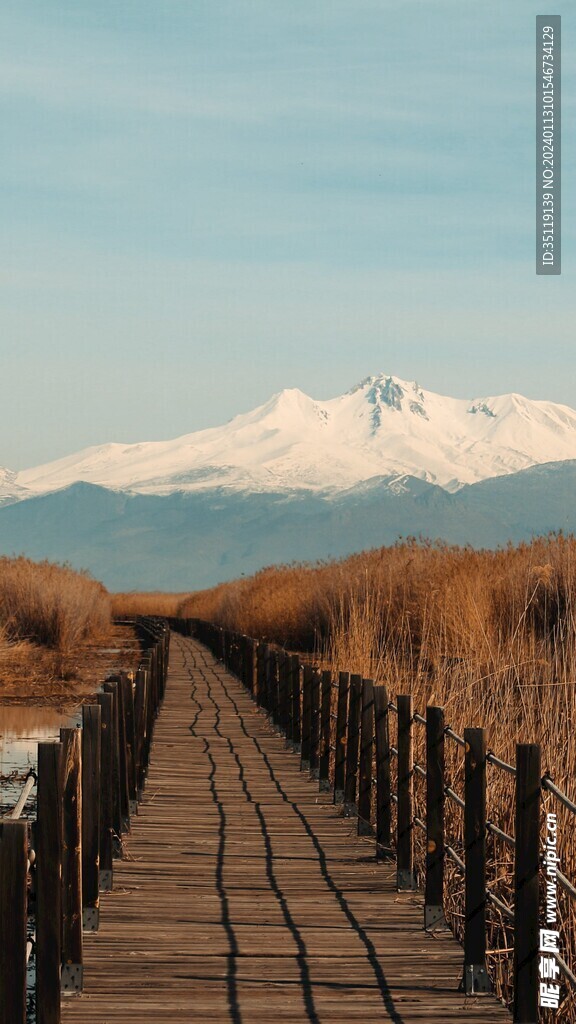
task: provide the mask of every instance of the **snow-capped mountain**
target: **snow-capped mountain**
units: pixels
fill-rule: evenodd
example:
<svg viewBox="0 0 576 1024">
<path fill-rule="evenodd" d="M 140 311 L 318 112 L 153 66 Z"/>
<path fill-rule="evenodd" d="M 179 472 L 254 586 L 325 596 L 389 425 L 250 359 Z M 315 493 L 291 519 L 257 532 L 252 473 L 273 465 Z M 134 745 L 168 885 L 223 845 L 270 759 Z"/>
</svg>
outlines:
<svg viewBox="0 0 576 1024">
<path fill-rule="evenodd" d="M 460 400 L 435 394 L 414 383 L 382 374 L 369 377 L 343 395 L 326 401 L 315 400 L 296 388 L 284 390 L 253 411 L 237 416 L 223 426 L 195 432 L 173 440 L 130 444 L 112 443 L 91 447 L 59 460 L 14 474 L 0 474 L 0 493 L 12 501 L 61 489 L 82 481 L 121 491 L 163 495 L 178 491 L 192 492 L 224 487 L 233 491 L 264 492 L 291 492 L 302 489 L 319 493 L 344 491 L 375 478 L 400 478 L 407 474 L 454 492 L 466 484 L 512 473 L 543 463 L 576 459 L 576 410 L 550 402 L 530 400 L 516 394 Z"/>
</svg>

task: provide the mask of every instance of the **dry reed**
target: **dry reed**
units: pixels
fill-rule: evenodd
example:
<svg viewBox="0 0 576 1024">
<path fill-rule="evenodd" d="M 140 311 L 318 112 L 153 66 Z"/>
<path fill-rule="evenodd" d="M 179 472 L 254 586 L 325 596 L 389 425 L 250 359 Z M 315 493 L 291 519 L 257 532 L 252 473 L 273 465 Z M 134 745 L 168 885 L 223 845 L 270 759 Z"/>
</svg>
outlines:
<svg viewBox="0 0 576 1024">
<path fill-rule="evenodd" d="M 140 615 L 147 615 L 168 617 L 176 617 L 180 607 L 189 594 L 185 593 L 144 592 L 125 592 L 111 595 L 112 614 L 116 619 L 131 618 Z"/>
<path fill-rule="evenodd" d="M 84 641 L 97 638 L 105 634 L 110 626 L 111 612 L 109 595 L 103 586 L 82 572 L 77 572 L 66 566 L 55 565 L 46 561 L 37 563 L 23 557 L 14 558 L 0 557 L 0 642 L 7 644 L 24 641 L 40 644 L 65 654 Z"/>
</svg>

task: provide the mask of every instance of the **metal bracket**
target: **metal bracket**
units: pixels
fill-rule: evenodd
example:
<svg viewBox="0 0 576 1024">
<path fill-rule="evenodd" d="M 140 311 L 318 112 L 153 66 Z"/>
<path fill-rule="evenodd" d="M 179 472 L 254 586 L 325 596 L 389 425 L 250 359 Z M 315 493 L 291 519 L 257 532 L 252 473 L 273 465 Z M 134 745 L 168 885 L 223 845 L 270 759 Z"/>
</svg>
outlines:
<svg viewBox="0 0 576 1024">
<path fill-rule="evenodd" d="M 355 802 L 344 802 L 344 817 L 357 817 L 357 806 Z"/>
<path fill-rule="evenodd" d="M 130 815 L 136 815 L 138 812 L 138 800 L 131 800 L 130 799 L 129 804 Z"/>
<path fill-rule="evenodd" d="M 398 868 L 397 871 L 397 878 L 396 887 L 398 891 L 414 891 L 418 889 L 416 879 L 414 874 L 411 870 Z"/>
<path fill-rule="evenodd" d="M 445 917 L 443 907 L 436 905 L 425 905 L 424 912 L 424 924 L 425 930 L 449 930 Z"/>
<path fill-rule="evenodd" d="M 465 964 L 463 976 L 460 988 L 467 995 L 492 994 L 492 985 L 485 966 L 473 964 Z"/>
<path fill-rule="evenodd" d="M 83 932 L 96 932 L 99 928 L 99 907 L 84 907 L 82 916 L 83 924 Z"/>
<path fill-rule="evenodd" d="M 319 792 L 329 792 L 331 788 L 329 779 L 321 779 L 319 782 Z"/>
<path fill-rule="evenodd" d="M 344 790 L 335 789 L 334 796 L 334 803 L 339 804 L 337 803 L 342 803 L 344 800 Z"/>
<path fill-rule="evenodd" d="M 310 769 L 310 761 L 308 760 L 302 760 L 301 763 L 301 771 L 309 771 Z"/>
<path fill-rule="evenodd" d="M 113 887 L 113 872 L 110 870 L 102 870 L 102 868 L 99 872 L 99 892 L 108 892 L 112 891 Z"/>
<path fill-rule="evenodd" d="M 319 778 L 319 768 L 315 768 L 311 770 L 311 779 L 316 780 L 320 779 Z"/>
<path fill-rule="evenodd" d="M 296 741 L 294 741 L 292 745 L 292 748 L 295 753 L 300 753 L 301 751 L 301 743 Z"/>
<path fill-rule="evenodd" d="M 373 837 L 374 835 L 374 830 L 372 826 L 369 822 L 362 820 L 358 822 L 358 836 Z"/>
<path fill-rule="evenodd" d="M 72 963 L 62 965 L 61 976 L 61 991 L 64 996 L 71 996 L 81 993 L 83 989 L 83 966 L 80 964 L 73 964 Z"/>
</svg>

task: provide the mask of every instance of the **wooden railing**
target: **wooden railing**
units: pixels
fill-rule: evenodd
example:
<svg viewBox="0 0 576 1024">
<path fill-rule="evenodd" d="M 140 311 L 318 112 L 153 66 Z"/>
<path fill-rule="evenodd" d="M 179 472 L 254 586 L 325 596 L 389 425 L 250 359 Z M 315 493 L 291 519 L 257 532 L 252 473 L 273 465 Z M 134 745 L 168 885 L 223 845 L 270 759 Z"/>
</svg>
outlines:
<svg viewBox="0 0 576 1024">
<path fill-rule="evenodd" d="M 445 721 L 443 707 L 429 706 L 423 715 L 413 709 L 411 695 L 400 694 L 390 701 L 386 686 L 347 672 L 338 672 L 338 679 L 289 652 L 201 620 L 174 619 L 172 628 L 203 643 L 238 677 L 292 750 L 300 753 L 300 767 L 318 781 L 320 790 L 333 792 L 334 803 L 341 803 L 345 814 L 357 819 L 358 834 L 375 836 L 375 857 L 396 859 L 396 884 L 399 891 L 416 889 L 415 834 L 419 829 L 425 837 L 423 928 L 431 930 L 445 926 L 445 870 L 448 859 L 464 880 L 462 991 L 469 996 L 492 992 L 493 985 L 487 966 L 487 908 L 489 903 L 501 914 L 513 938 L 513 1020 L 519 1024 L 539 1021 L 539 1003 L 545 1007 L 559 990 L 559 974 L 572 989 L 576 989 L 576 978 L 556 947 L 545 951 L 558 965 L 558 973 L 543 978 L 539 971 L 541 959 L 539 876 L 544 867 L 540 828 L 542 790 L 546 790 L 574 816 L 576 805 L 541 771 L 539 743 L 518 743 L 515 766 L 507 763 L 488 750 L 486 729 L 468 728 L 461 737 Z M 486 817 L 487 766 L 515 777 L 515 836 L 511 836 Z M 489 835 L 514 852 L 513 906 L 508 905 L 487 887 L 487 839 Z M 459 794 L 446 782 L 445 743 L 458 744 L 464 755 L 464 793 Z M 463 847 L 459 854 L 447 837 L 444 818 L 447 800 L 463 814 Z M 421 775 L 425 785 L 424 818 L 415 813 L 414 780 Z M 424 764 L 414 760 L 414 729 L 424 729 Z M 558 870 L 557 885 L 572 899 L 576 899 L 575 886 Z"/>
<path fill-rule="evenodd" d="M 29 916 L 35 922 L 36 1024 L 60 1024 L 61 996 L 82 991 L 83 935 L 99 928 L 99 893 L 113 889 L 113 857 L 122 856 L 122 842 L 141 798 L 149 762 L 154 723 L 165 691 L 170 637 L 165 622 L 144 618 L 135 621 L 143 653 L 133 680 L 124 671 L 106 681 L 95 703 L 82 706 L 82 729 L 61 729 L 59 742 L 40 742 L 38 748 L 36 821 L 17 820 L 32 789 L 29 780 L 14 810 L 0 822 L 0 1024 L 25 1024 L 27 964 L 31 946 L 28 931 Z"/>
</svg>

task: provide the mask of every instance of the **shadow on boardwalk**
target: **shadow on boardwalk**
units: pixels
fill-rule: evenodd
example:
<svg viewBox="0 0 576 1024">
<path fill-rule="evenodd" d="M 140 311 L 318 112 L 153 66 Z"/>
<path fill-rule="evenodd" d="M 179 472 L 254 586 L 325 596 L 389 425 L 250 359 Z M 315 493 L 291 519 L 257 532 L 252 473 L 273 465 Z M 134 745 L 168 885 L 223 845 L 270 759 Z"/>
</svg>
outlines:
<svg viewBox="0 0 576 1024">
<path fill-rule="evenodd" d="M 448 936 L 429 936 L 421 930 L 421 898 L 395 892 L 393 869 L 370 858 L 371 842 L 356 837 L 354 828 L 299 770 L 299 760 L 270 729 L 239 683 L 195 641 L 173 636 L 167 694 L 157 726 L 145 798 L 128 844 L 128 858 L 117 865 L 117 890 L 108 896 L 99 934 L 85 937 L 85 995 L 64 1005 L 64 1021 L 86 1024 L 210 1021 L 255 1024 L 282 1022 L 393 1022 L 409 1024 L 428 1020 L 481 1023 L 511 1020 L 493 998 L 465 1000 L 457 991 L 462 961 L 461 948 Z"/>
</svg>

